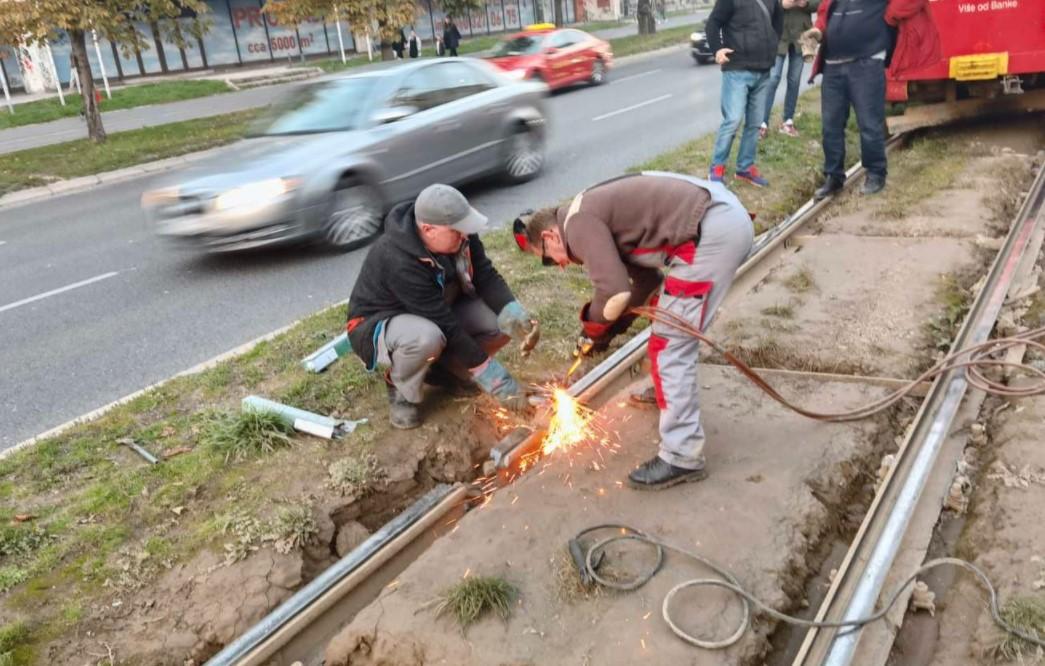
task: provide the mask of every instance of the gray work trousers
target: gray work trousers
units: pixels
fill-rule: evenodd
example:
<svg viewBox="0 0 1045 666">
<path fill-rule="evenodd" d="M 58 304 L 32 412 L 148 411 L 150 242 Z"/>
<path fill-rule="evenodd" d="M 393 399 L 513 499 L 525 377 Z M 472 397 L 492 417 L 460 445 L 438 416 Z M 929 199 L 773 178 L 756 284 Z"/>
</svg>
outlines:
<svg viewBox="0 0 1045 666">
<path fill-rule="evenodd" d="M 422 401 L 424 380 L 433 363 L 440 362 L 450 372 L 463 379 L 469 378 L 468 369 L 450 360 L 441 358 L 447 341 L 440 328 L 430 320 L 412 314 L 402 314 L 386 320 L 382 334 L 378 337 L 377 358 L 379 365 L 390 368 L 390 380 L 408 401 L 417 404 Z M 479 298 L 460 297 L 451 307 L 464 331 L 478 342 L 488 354 L 492 355 L 507 343 L 509 338 L 501 332 L 498 326 L 496 313 Z"/>
<path fill-rule="evenodd" d="M 753 240 L 752 219 L 739 201 L 729 194 L 712 204 L 702 221 L 700 240 L 694 256 L 673 256 L 668 264 L 666 277 L 658 297 L 658 306 L 680 316 L 701 330 L 712 317 L 734 279 L 735 272 L 749 254 Z M 698 340 L 690 335 L 659 322 L 653 322 L 648 346 L 652 377 L 660 411 L 660 459 L 678 467 L 698 470 L 703 467 L 705 438 L 699 405 Z"/>
</svg>

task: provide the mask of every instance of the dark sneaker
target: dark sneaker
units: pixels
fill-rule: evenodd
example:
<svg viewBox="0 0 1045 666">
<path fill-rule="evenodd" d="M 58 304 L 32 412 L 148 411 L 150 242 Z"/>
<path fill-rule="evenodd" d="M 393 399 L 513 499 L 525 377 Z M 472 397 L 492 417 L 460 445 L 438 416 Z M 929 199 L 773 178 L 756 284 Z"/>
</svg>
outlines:
<svg viewBox="0 0 1045 666">
<path fill-rule="evenodd" d="M 652 385 L 641 390 L 630 393 L 629 398 L 630 403 L 636 406 L 646 408 L 657 408 L 658 406 L 655 389 Z"/>
<path fill-rule="evenodd" d="M 814 201 L 820 201 L 842 190 L 844 182 L 834 177 L 828 177 L 825 181 L 814 193 Z"/>
<path fill-rule="evenodd" d="M 707 478 L 706 468 L 690 469 L 678 467 L 664 461 L 657 456 L 637 467 L 629 474 L 628 485 L 634 489 L 643 490 L 659 490 L 683 483 L 700 481 Z"/>
<path fill-rule="evenodd" d="M 713 182 L 723 182 L 725 177 L 725 165 L 713 165 L 709 171 L 709 180 Z"/>
<path fill-rule="evenodd" d="M 399 391 L 395 386 L 388 386 L 388 393 L 390 408 L 390 422 L 393 427 L 399 429 L 413 429 L 422 425 L 422 421 L 418 404 L 409 402 Z"/>
<path fill-rule="evenodd" d="M 752 166 L 747 169 L 742 171 L 737 171 L 735 174 L 735 178 L 746 182 L 757 187 L 765 187 L 769 185 L 769 182 L 763 177 L 755 166 Z"/>
<path fill-rule="evenodd" d="M 454 397 L 473 397 L 481 394 L 481 389 L 472 381 L 459 378 L 443 366 L 437 364 L 430 367 L 424 381 L 427 385 L 441 389 Z"/>
<path fill-rule="evenodd" d="M 868 174 L 866 177 L 861 190 L 861 194 L 866 195 L 873 195 L 879 193 L 885 188 L 886 182 L 886 177 L 874 174 Z"/>
</svg>

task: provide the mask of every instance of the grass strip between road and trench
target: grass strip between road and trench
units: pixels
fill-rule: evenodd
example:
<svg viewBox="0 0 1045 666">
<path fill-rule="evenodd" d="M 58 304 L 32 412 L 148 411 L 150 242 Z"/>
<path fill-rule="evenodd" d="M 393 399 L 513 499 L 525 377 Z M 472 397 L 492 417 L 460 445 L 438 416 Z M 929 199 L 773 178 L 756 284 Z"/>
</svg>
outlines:
<svg viewBox="0 0 1045 666">
<path fill-rule="evenodd" d="M 85 139 L 5 154 L 0 161 L 0 196 L 26 188 L 41 186 L 62 180 L 110 171 L 219 146 L 242 139 L 261 109 L 209 117 L 110 134 L 105 144 L 95 144 Z M 610 40 L 617 57 L 683 44 L 694 26 L 669 28 L 650 36 L 635 35 Z M 487 50 L 501 37 L 493 36 L 467 40 L 461 49 L 474 48 L 476 52 Z M 224 82 L 188 81 L 154 84 L 165 87 L 184 84 L 216 84 L 225 88 Z M 338 60 L 315 63 L 329 71 L 336 71 L 345 67 Z M 354 65 L 367 64 L 366 57 L 349 60 Z M 133 86 L 119 93 L 129 95 L 138 95 Z M 58 108 L 73 109 L 78 107 L 68 106 Z"/>
<path fill-rule="evenodd" d="M 106 626 L 115 601 L 131 594 L 152 599 L 149 587 L 174 567 L 210 552 L 231 567 L 258 549 L 306 541 L 315 529 L 308 521 L 308 506 L 326 506 L 338 496 L 364 497 L 382 478 L 373 456 L 404 438 L 388 426 L 385 390 L 379 375 L 368 374 L 355 356 L 342 359 L 321 375 L 308 374 L 299 360 L 344 330 L 344 306 L 319 311 L 276 337 L 200 373 L 175 378 L 96 418 L 0 460 L 0 663 L 13 666 L 46 663 L 49 648 Z M 504 227 L 483 237 L 490 255 L 522 303 L 541 321 L 542 341 L 530 358 L 522 358 L 513 344 L 498 355 L 521 382 L 543 383 L 561 375 L 569 363 L 577 329 L 577 311 L 591 288 L 581 269 L 542 270 L 529 255 L 520 254 Z M 775 133 L 759 144 L 759 163 L 773 186 L 760 190 L 739 183 L 734 187 L 744 201 L 758 211 L 761 227 L 772 226 L 812 193 L 822 156 L 816 147 L 818 89 L 804 94 L 796 121 L 805 137 L 795 140 Z M 237 416 L 242 398 L 253 393 L 308 410 L 347 419 L 369 418 L 370 423 L 342 440 L 328 441 L 273 431 L 263 423 L 242 422 Z M 706 173 L 710 135 L 681 147 L 643 165 L 698 175 Z M 426 405 L 426 427 L 409 436 L 439 439 L 439 429 L 471 412 L 475 403 L 433 395 Z M 118 441 L 128 437 L 163 459 L 150 466 Z M 283 535 L 289 514 L 296 515 L 290 537 Z M 479 404 L 494 405 L 482 396 Z"/>
<path fill-rule="evenodd" d="M 112 99 L 106 98 L 99 83 L 99 89 L 102 96 L 100 108 L 104 112 L 192 99 L 230 92 L 231 88 L 223 81 L 202 79 L 198 80 L 179 80 L 127 86 L 112 90 Z M 79 116 L 82 100 L 80 94 L 66 94 L 64 106 L 57 97 L 17 104 L 14 114 L 0 112 L 0 130 Z"/>
</svg>

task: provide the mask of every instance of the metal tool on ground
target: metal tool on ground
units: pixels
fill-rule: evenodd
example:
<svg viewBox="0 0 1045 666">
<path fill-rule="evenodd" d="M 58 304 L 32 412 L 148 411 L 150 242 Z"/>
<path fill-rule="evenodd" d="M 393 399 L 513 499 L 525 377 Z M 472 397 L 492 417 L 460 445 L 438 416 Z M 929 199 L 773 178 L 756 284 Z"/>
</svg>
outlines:
<svg viewBox="0 0 1045 666">
<path fill-rule="evenodd" d="M 351 433 L 360 425 L 367 423 L 367 419 L 353 420 L 342 420 L 320 415 L 260 397 L 252 395 L 244 398 L 241 404 L 242 411 L 252 411 L 276 414 L 282 421 L 296 430 L 327 439 L 336 439 Z"/>
<path fill-rule="evenodd" d="M 589 356 L 594 347 L 594 342 L 589 338 L 585 337 L 581 337 L 578 342 L 577 347 L 574 352 L 575 360 L 567 372 L 565 379 L 566 386 L 568 385 L 572 376 L 580 366 L 585 358 Z"/>
<path fill-rule="evenodd" d="M 159 459 L 132 439 L 130 438 L 122 438 L 117 440 L 117 443 L 126 446 L 138 454 L 150 464 L 155 465 L 159 463 Z"/>
<path fill-rule="evenodd" d="M 534 431 L 530 428 L 525 426 L 519 426 L 510 432 L 504 437 L 491 449 L 490 458 L 496 468 L 503 468 L 507 458 L 507 454 L 528 438 L 533 435 Z"/>
<path fill-rule="evenodd" d="M 529 356 L 540 340 L 540 328 L 538 320 L 531 320 L 532 325 L 532 329 L 525 337 L 520 346 L 520 353 L 524 358 Z"/>
<path fill-rule="evenodd" d="M 346 332 L 341 334 L 304 358 L 302 364 L 308 372 L 321 373 L 340 358 L 351 352 L 351 345 Z"/>
</svg>

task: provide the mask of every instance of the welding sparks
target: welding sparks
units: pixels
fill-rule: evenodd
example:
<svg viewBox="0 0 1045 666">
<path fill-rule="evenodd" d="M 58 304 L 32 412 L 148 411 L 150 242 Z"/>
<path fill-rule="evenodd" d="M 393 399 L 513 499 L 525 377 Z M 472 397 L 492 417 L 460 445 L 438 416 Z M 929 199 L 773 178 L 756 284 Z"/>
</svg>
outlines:
<svg viewBox="0 0 1045 666">
<path fill-rule="evenodd" d="M 581 405 L 563 389 L 557 387 L 553 392 L 554 403 L 555 409 L 550 421 L 548 432 L 543 441 L 542 451 L 546 456 L 555 451 L 569 449 L 590 437 L 589 425 L 594 417 L 593 411 Z"/>
</svg>

